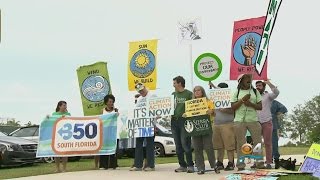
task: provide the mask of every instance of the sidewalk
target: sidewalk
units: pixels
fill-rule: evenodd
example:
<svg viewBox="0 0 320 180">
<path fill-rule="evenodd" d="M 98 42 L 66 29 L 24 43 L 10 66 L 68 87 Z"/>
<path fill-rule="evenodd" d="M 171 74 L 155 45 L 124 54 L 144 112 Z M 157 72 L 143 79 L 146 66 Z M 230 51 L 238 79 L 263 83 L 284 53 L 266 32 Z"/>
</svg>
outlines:
<svg viewBox="0 0 320 180">
<path fill-rule="evenodd" d="M 162 164 L 156 165 L 156 171 L 150 172 L 133 172 L 129 171 L 129 168 L 120 168 L 116 170 L 95 170 L 87 171 L 71 172 L 54 174 L 35 176 L 20 178 L 16 178 L 19 180 L 25 180 L 29 179 L 36 180 L 40 180 L 67 179 L 71 180 L 72 179 L 82 180 L 105 179 L 111 180 L 114 179 L 122 179 L 139 180 L 143 179 L 158 180 L 174 180 L 178 179 L 185 180 L 194 180 L 198 178 L 202 178 L 200 180 L 224 179 L 222 178 L 237 171 L 235 167 L 235 171 L 221 171 L 220 174 L 217 174 L 213 171 L 206 172 L 204 175 L 199 175 L 196 173 L 175 173 L 174 169 L 178 167 L 178 163 L 172 163 L 170 164 Z M 297 159 L 296 166 L 303 162 L 304 155 L 292 155 L 291 157 L 293 161 L 293 159 Z M 285 160 L 291 156 L 282 156 Z M 225 159 L 223 164 L 227 164 L 227 160 Z M 206 163 L 206 167 L 210 167 L 207 161 Z M 246 168 L 250 168 L 250 164 L 248 164 Z"/>
</svg>

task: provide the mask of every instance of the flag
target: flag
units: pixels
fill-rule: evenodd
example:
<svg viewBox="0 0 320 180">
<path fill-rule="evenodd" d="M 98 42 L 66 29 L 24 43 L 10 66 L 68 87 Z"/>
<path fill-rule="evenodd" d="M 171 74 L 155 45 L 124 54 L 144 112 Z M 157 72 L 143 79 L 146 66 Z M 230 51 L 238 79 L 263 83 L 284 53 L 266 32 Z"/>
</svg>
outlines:
<svg viewBox="0 0 320 180">
<path fill-rule="evenodd" d="M 255 68 L 258 74 L 261 74 L 263 71 L 264 66 L 268 52 L 268 47 L 270 39 L 271 34 L 276 20 L 277 14 L 281 4 L 282 0 L 270 0 L 266 17 L 266 19 L 263 31 L 263 37 L 261 41 L 258 49 L 257 62 L 255 66 Z"/>
<path fill-rule="evenodd" d="M 129 46 L 128 67 L 128 85 L 129 91 L 135 91 L 135 84 L 138 83 L 143 83 L 147 88 L 151 90 L 155 90 L 156 88 L 157 75 L 156 70 L 157 48 L 157 44 L 158 40 L 147 40 L 143 41 L 129 42 Z"/>
<path fill-rule="evenodd" d="M 259 75 L 255 70 L 255 65 L 258 53 L 258 46 L 260 43 L 266 17 L 264 15 L 263 17 L 253 18 L 234 22 L 233 36 L 232 41 L 231 55 L 230 70 L 230 80 L 236 80 L 239 74 L 253 74 L 253 79 L 257 80 L 260 79 L 267 79 L 267 62 L 263 70 Z"/>
<path fill-rule="evenodd" d="M 83 112 L 85 116 L 97 115 L 102 114 L 102 109 L 104 106 L 104 97 L 109 94 L 111 94 L 111 89 L 109 77 L 108 73 L 107 64 L 106 62 L 98 62 L 90 65 L 82 66 L 76 70 L 78 71 L 77 72 L 79 85 L 81 97 L 82 100 Z"/>
</svg>

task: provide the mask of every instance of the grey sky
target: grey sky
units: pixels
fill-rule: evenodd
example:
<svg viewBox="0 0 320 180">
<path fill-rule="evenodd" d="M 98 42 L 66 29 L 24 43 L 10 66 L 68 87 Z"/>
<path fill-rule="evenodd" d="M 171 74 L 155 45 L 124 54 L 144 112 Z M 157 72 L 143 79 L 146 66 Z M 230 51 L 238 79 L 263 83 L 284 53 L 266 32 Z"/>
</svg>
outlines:
<svg viewBox="0 0 320 180">
<path fill-rule="evenodd" d="M 201 17 L 203 39 L 194 43 L 192 52 L 194 61 L 201 53 L 212 52 L 219 56 L 224 66 L 222 74 L 214 83 L 229 80 L 229 71 L 233 22 L 242 19 L 264 16 L 268 5 L 268 1 L 256 0 L 193 1 L 179 0 L 170 1 L 158 0 L 138 0 L 134 1 L 114 0 L 26 0 L 22 1 L 14 0 L 0 0 L 0 7 L 2 11 L 2 38 L 0 46 L 0 70 L 1 74 L 0 85 L 0 117 L 13 117 L 25 124 L 29 121 L 38 124 L 46 114 L 51 114 L 54 110 L 57 102 L 62 99 L 68 101 L 68 108 L 73 116 L 83 116 L 76 71 L 79 66 L 93 63 L 97 61 L 107 61 L 112 89 L 117 99 L 116 105 L 124 110 L 133 100 L 133 93 L 128 93 L 127 80 L 128 41 L 158 38 L 158 90 L 160 94 L 169 94 L 173 91 L 172 78 L 177 75 L 183 75 L 187 81 L 187 89 L 191 88 L 189 56 L 189 50 L 187 45 L 179 45 L 177 39 L 177 23 L 179 19 Z M 320 75 L 318 57 L 318 45 L 319 39 L 317 26 L 319 14 L 317 1 L 283 1 L 271 39 L 269 50 L 269 61 L 268 74 L 272 82 L 280 88 L 280 95 L 277 99 L 287 106 L 289 110 L 299 103 L 303 103 L 319 93 L 320 87 L 318 80 Z M 202 85 L 207 87 L 207 83 L 201 81 L 194 76 L 194 85 Z M 228 81 L 231 87 L 235 88 L 235 82 Z"/>
</svg>

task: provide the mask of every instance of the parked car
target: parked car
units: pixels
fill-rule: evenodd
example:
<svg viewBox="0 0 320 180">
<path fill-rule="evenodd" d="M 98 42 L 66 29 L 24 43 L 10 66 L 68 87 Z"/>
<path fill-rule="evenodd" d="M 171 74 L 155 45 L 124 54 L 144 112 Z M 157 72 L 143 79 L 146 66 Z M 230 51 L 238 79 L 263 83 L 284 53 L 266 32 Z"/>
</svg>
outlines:
<svg viewBox="0 0 320 180">
<path fill-rule="evenodd" d="M 37 143 L 36 143 L 32 141 L 21 138 L 8 136 L 3 133 L 0 132 L 0 167 L 3 166 L 14 166 L 19 165 L 32 164 L 39 161 L 41 159 L 36 157 Z"/>
<path fill-rule="evenodd" d="M 155 150 L 154 148 L 155 156 L 158 157 L 164 157 L 170 155 L 175 155 L 176 153 L 176 147 L 174 141 L 174 140 L 172 137 L 172 132 L 159 124 L 156 124 L 154 131 L 155 135 L 155 140 L 154 138 L 155 146 Z M 122 157 L 123 156 L 134 157 L 134 153 L 135 149 L 133 148 L 125 148 L 121 147 L 117 152 L 118 156 Z M 123 142 L 126 143 L 128 142 Z"/>
<path fill-rule="evenodd" d="M 25 139 L 30 140 L 37 143 L 38 145 L 39 139 L 39 125 L 34 125 L 32 126 L 22 127 L 10 133 L 9 136 L 18 137 Z M 77 156 L 73 157 L 68 157 L 68 161 L 74 162 L 75 161 L 79 161 L 81 158 L 81 156 Z M 50 163 L 54 162 L 54 158 L 50 157 L 49 157 L 42 158 L 43 161 L 49 163 Z"/>
</svg>

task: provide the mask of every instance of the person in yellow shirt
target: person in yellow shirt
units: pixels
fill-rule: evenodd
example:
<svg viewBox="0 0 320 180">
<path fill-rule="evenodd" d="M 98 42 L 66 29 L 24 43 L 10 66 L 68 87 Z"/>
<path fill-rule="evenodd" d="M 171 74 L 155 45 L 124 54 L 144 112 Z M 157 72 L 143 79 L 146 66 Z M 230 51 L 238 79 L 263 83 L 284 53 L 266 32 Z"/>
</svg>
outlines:
<svg viewBox="0 0 320 180">
<path fill-rule="evenodd" d="M 200 175 L 205 173 L 205 168 L 203 150 L 205 150 L 207 154 L 208 160 L 210 164 L 211 168 L 215 168 L 215 156 L 213 147 L 212 136 L 212 132 L 211 130 L 209 134 L 198 135 L 196 136 L 192 136 L 192 141 L 194 148 L 196 165 L 198 169 L 198 174 Z M 207 97 L 205 91 L 203 87 L 201 86 L 195 86 L 193 90 L 193 99 Z M 210 115 L 211 122 L 212 123 L 214 119 L 213 119 L 215 114 L 213 101 L 211 101 L 207 98 L 207 102 L 208 106 L 207 114 Z M 210 128 L 211 126 L 211 124 L 210 123 Z"/>
</svg>

